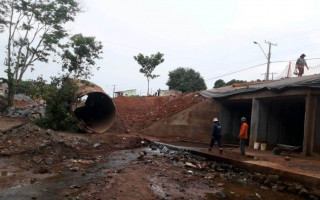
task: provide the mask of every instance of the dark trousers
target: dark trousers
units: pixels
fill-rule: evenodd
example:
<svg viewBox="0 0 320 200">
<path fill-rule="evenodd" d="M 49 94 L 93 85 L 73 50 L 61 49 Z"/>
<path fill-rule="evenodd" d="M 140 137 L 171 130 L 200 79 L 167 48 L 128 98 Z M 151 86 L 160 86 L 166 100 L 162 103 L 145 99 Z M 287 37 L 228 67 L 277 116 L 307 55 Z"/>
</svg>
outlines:
<svg viewBox="0 0 320 200">
<path fill-rule="evenodd" d="M 216 140 L 220 149 L 221 147 L 222 149 L 221 139 L 221 135 L 217 135 L 219 136 L 212 136 L 211 139 L 210 144 L 210 148 L 212 148 Z"/>
<path fill-rule="evenodd" d="M 241 155 L 245 155 L 245 145 L 246 139 L 240 138 L 240 151 Z"/>
</svg>

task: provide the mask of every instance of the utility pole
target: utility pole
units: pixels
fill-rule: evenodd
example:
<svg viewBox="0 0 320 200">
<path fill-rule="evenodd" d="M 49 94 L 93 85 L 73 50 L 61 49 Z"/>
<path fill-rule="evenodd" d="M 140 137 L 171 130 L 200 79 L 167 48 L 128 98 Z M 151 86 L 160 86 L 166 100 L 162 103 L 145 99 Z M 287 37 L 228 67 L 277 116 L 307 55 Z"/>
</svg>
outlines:
<svg viewBox="0 0 320 200">
<path fill-rule="evenodd" d="M 118 85 L 113 85 L 113 99 L 115 96 L 115 87 Z"/>
<path fill-rule="evenodd" d="M 274 44 L 269 41 L 265 41 L 265 43 L 269 44 L 269 48 L 268 59 L 267 67 L 266 78 L 267 82 L 269 79 L 269 73 L 270 65 L 271 51 L 271 47 L 272 45 L 277 46 L 277 44 Z M 272 76 L 273 77 L 273 73 Z M 273 78 L 271 79 L 273 80 Z"/>
<path fill-rule="evenodd" d="M 254 41 L 254 44 L 258 44 L 260 48 L 264 54 L 267 59 L 268 63 L 267 61 L 267 70 L 265 79 L 268 81 L 269 79 L 269 71 L 270 67 L 271 51 L 271 45 L 277 46 L 277 44 L 274 44 L 269 41 L 265 41 L 265 43 L 269 44 L 269 51 L 268 56 L 267 56 L 261 46 L 258 42 Z"/>
</svg>

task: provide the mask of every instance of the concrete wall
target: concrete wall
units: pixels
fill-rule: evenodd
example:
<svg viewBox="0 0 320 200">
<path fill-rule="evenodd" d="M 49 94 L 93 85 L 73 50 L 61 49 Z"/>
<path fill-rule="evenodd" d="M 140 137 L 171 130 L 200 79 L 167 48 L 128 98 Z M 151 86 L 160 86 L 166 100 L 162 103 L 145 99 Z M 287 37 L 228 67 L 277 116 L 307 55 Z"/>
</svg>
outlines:
<svg viewBox="0 0 320 200">
<path fill-rule="evenodd" d="M 233 143 L 238 145 L 239 141 L 238 137 L 241 124 L 240 120 L 242 116 L 247 118 L 247 122 L 250 128 L 251 116 L 252 104 L 252 100 L 243 100 L 241 101 L 232 102 L 226 101 L 221 101 L 222 107 L 221 115 L 222 135 L 222 141 L 225 143 Z M 248 132 L 248 138 L 250 134 L 250 129 Z"/>
<path fill-rule="evenodd" d="M 214 117 L 218 117 L 220 120 L 221 107 L 219 103 L 213 100 L 209 99 L 207 101 L 199 103 L 171 117 L 161 121 L 143 130 L 143 133 L 147 135 L 152 136 L 170 138 L 174 138 L 178 137 L 185 140 L 195 142 L 204 142 L 208 143 L 211 137 L 212 127 L 212 121 Z"/>
<path fill-rule="evenodd" d="M 298 98 L 286 99 L 254 99 L 253 106 L 252 116 L 251 139 L 250 146 L 253 146 L 254 142 L 267 143 L 271 147 L 277 144 L 284 144 L 296 146 L 302 146 L 304 129 L 305 102 L 303 96 Z"/>
<path fill-rule="evenodd" d="M 320 97 L 318 97 L 316 98 L 317 104 L 315 105 L 317 105 L 315 109 L 316 109 L 316 119 L 315 119 L 316 121 L 315 126 L 316 124 L 315 133 L 314 143 L 313 147 L 314 147 L 313 151 L 316 152 L 320 153 Z"/>
</svg>

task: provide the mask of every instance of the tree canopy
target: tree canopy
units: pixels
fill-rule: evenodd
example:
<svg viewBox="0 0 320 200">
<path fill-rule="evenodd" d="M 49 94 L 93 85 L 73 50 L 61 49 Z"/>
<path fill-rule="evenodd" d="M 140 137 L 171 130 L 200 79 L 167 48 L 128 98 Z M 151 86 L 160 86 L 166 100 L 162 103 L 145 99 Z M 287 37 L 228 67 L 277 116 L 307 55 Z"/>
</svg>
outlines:
<svg viewBox="0 0 320 200">
<path fill-rule="evenodd" d="M 200 74 L 200 73 L 195 71 L 194 69 L 190 68 L 179 67 L 179 68 L 169 72 L 169 78 L 166 84 L 168 85 L 170 90 L 178 90 L 184 92 L 192 92 L 201 90 L 205 90 L 208 88 L 207 87 L 203 78 Z"/>
<path fill-rule="evenodd" d="M 17 85 L 21 82 L 23 76 L 28 68 L 34 69 L 33 67 L 36 61 L 44 62 L 48 62 L 50 54 L 56 52 L 57 48 L 61 47 L 60 41 L 64 38 L 68 36 L 67 30 L 62 26 L 68 22 L 73 21 L 76 14 L 80 12 L 79 3 L 75 0 L 2 0 L 0 7 L 0 31 L 4 32 L 8 35 L 7 39 L 5 65 L 6 65 L 7 80 L 9 92 L 8 95 L 8 103 L 11 107 L 13 103 L 13 96 L 16 90 Z"/>
<path fill-rule="evenodd" d="M 214 88 L 218 88 L 222 87 L 226 85 L 225 81 L 221 79 L 218 79 L 214 84 Z"/>
<path fill-rule="evenodd" d="M 64 50 L 61 55 L 62 61 L 62 70 L 67 72 L 68 78 L 71 74 L 75 78 L 87 78 L 92 75 L 92 67 L 96 65 L 95 59 L 101 59 L 100 55 L 102 52 L 102 47 L 103 49 L 102 43 L 95 40 L 95 37 L 86 37 L 81 34 L 76 34 L 70 38 L 70 42 L 69 42 L 64 46 Z"/>
<path fill-rule="evenodd" d="M 248 81 L 243 80 L 239 80 L 233 79 L 228 82 L 223 81 L 225 80 L 219 79 L 214 83 L 214 88 L 219 88 L 225 86 L 231 85 L 235 83 L 244 83 Z"/>
<path fill-rule="evenodd" d="M 147 96 L 148 94 L 149 96 L 149 83 L 150 79 L 153 79 L 160 76 L 158 75 L 152 74 L 155 68 L 160 64 L 164 62 L 164 54 L 163 54 L 159 52 L 157 54 L 153 54 L 149 56 L 144 56 L 144 55 L 140 53 L 136 56 L 134 56 L 134 58 L 138 63 L 141 67 L 139 71 L 139 72 L 145 74 L 143 75 L 147 78 L 148 84 Z"/>
</svg>

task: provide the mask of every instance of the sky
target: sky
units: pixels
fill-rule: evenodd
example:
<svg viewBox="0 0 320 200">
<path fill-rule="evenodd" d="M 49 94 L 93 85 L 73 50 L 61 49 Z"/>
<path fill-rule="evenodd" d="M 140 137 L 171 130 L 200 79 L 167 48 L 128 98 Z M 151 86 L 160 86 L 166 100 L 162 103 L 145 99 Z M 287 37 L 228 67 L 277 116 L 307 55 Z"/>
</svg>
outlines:
<svg viewBox="0 0 320 200">
<path fill-rule="evenodd" d="M 101 69 L 93 72 L 94 76 L 89 80 L 102 87 L 111 97 L 114 86 L 117 91 L 135 89 L 144 96 L 147 91 L 147 79 L 139 71 L 140 67 L 133 57 L 139 54 L 150 55 L 159 52 L 163 53 L 165 61 L 153 71 L 161 77 L 151 80 L 150 87 L 153 92 L 159 89 L 167 90 L 168 72 L 180 67 L 188 67 L 198 71 L 205 80 L 208 88 L 212 88 L 216 80 L 220 78 L 226 81 L 233 79 L 250 80 L 264 79 L 263 75 L 267 69 L 266 64 L 249 70 L 242 71 L 240 70 L 266 63 L 267 59 L 258 45 L 253 43 L 255 41 L 259 43 L 267 55 L 269 46 L 264 41 L 270 41 L 278 46 L 271 46 L 271 62 L 279 61 L 296 60 L 302 53 L 307 54 L 306 58 L 320 58 L 320 1 L 316 0 L 188 0 L 79 0 L 83 11 L 78 15 L 73 23 L 66 24 L 66 28 L 73 34 L 80 33 L 86 36 L 94 36 L 104 45 L 102 59 L 96 62 Z M 35 71 L 26 73 L 24 79 L 36 79 L 40 74 L 49 81 L 51 76 L 57 75 L 61 68 L 55 63 L 42 63 L 38 62 L 35 66 Z M 276 73 L 275 77 L 283 71 L 288 62 L 271 63 L 270 72 Z M 5 34 L 0 34 L 0 60 L 4 59 Z M 320 64 L 320 59 L 307 60 L 309 66 Z M 0 77 L 5 76 L 4 69 L 0 71 Z M 54 60 L 54 54 L 50 57 Z"/>
</svg>

